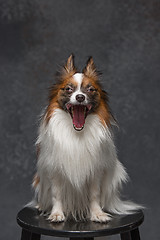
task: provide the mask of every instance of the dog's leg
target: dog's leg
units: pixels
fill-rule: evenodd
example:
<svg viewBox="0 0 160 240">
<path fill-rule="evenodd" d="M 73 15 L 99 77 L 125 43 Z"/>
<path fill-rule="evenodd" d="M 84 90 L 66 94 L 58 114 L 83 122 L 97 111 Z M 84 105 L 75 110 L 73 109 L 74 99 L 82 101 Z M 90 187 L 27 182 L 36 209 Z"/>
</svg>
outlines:
<svg viewBox="0 0 160 240">
<path fill-rule="evenodd" d="M 55 177 L 52 182 L 51 190 L 52 196 L 52 206 L 53 206 L 50 214 L 48 218 L 51 222 L 63 222 L 65 220 L 65 216 L 64 216 L 62 204 L 61 197 L 62 185 L 61 180 L 57 177 Z"/>
<path fill-rule="evenodd" d="M 111 215 L 104 212 L 101 207 L 100 204 L 100 182 L 97 178 L 97 180 L 93 180 L 90 187 L 90 219 L 91 221 L 100 222 L 107 222 L 111 220 Z"/>
</svg>

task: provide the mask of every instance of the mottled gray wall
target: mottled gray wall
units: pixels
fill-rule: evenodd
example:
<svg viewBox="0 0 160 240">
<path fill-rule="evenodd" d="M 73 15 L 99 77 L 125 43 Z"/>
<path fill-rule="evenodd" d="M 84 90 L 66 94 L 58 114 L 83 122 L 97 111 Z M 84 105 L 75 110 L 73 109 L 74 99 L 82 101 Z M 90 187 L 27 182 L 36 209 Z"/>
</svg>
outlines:
<svg viewBox="0 0 160 240">
<path fill-rule="evenodd" d="M 76 57 L 76 62 L 81 70 L 88 56 L 93 55 L 97 66 L 103 73 L 102 79 L 105 89 L 109 92 L 112 110 L 119 122 L 120 130 L 116 130 L 116 142 L 119 158 L 127 169 L 131 179 L 130 183 L 124 188 L 125 195 L 134 200 L 149 207 L 145 212 L 145 221 L 141 229 L 142 240 L 158 239 L 160 232 L 159 223 L 160 210 L 159 206 L 160 198 L 159 186 L 160 180 L 159 165 L 160 103 L 160 11 L 160 1 L 152 0 L 142 0 L 138 1 L 128 0 L 85 0 L 50 0 L 46 1 L 42 0 L 0 0 L 0 7 L 0 132 L 0 186 L 1 190 L 0 197 L 0 220 L 1 238 L 8 240 L 12 238 L 19 239 L 21 229 L 17 226 L 15 218 L 18 210 L 31 199 L 32 195 L 30 186 L 35 169 L 35 154 L 34 143 L 36 139 L 38 116 L 47 101 L 47 89 L 54 81 L 54 74 L 59 64 L 63 64 L 70 53 L 74 53 Z"/>
</svg>

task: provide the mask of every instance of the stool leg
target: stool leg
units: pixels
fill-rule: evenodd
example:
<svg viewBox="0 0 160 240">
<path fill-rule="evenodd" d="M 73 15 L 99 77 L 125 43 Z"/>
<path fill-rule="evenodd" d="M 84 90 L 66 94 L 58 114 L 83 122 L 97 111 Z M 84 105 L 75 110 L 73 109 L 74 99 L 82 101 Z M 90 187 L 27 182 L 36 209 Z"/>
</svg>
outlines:
<svg viewBox="0 0 160 240">
<path fill-rule="evenodd" d="M 140 240 L 140 237 L 139 230 L 137 227 L 136 229 L 132 230 L 129 232 L 127 232 L 121 233 L 121 240 Z"/>
<path fill-rule="evenodd" d="M 41 235 L 39 234 L 33 233 L 24 229 L 22 229 L 22 231 L 21 240 L 40 240 Z"/>
<path fill-rule="evenodd" d="M 121 240 L 132 240 L 130 232 L 125 232 L 120 234 L 121 236 Z"/>
<path fill-rule="evenodd" d="M 22 229 L 21 240 L 30 240 L 31 239 L 31 235 L 32 233 L 24 229 Z"/>
<path fill-rule="evenodd" d="M 134 240 L 140 240 L 140 238 L 139 229 L 137 228 L 131 231 L 131 239 Z"/>
<path fill-rule="evenodd" d="M 31 240 L 40 240 L 41 236 L 40 234 L 32 233 L 31 238 Z"/>
</svg>

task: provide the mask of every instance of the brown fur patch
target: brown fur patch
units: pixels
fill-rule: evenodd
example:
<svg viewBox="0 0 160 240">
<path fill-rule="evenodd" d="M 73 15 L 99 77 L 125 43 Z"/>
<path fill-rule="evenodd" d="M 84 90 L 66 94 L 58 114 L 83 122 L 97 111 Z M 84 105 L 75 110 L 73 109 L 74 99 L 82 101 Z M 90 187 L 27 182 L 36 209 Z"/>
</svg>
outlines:
<svg viewBox="0 0 160 240">
<path fill-rule="evenodd" d="M 71 83 L 75 86 L 77 86 L 77 84 L 75 80 L 74 81 L 73 76 L 76 72 L 77 71 L 73 71 L 68 74 L 62 75 L 59 81 L 54 85 L 53 86 L 50 90 L 49 100 L 49 104 L 46 111 L 45 119 L 47 123 L 48 123 L 53 114 L 54 110 L 61 107 L 59 103 L 60 103 L 61 93 L 66 86 L 67 84 Z"/>
<path fill-rule="evenodd" d="M 84 76 L 84 78 L 82 84 L 85 88 L 88 84 L 91 84 L 97 91 L 99 95 L 99 105 L 95 113 L 99 115 L 100 120 L 105 127 L 106 123 L 108 127 L 109 126 L 111 125 L 110 121 L 112 118 L 112 116 L 109 108 L 108 101 L 108 96 L 106 92 L 102 90 L 102 87 L 98 79 L 98 77 L 97 75 L 93 75 L 95 76 L 93 77 Z"/>
<path fill-rule="evenodd" d="M 83 71 L 83 72 L 87 77 L 97 79 L 97 73 L 95 65 L 92 57 L 90 57 L 87 62 L 86 66 Z"/>
<path fill-rule="evenodd" d="M 68 58 L 66 63 L 58 77 L 57 81 L 50 90 L 49 100 L 49 104 L 46 111 L 45 118 L 46 123 L 48 123 L 53 114 L 54 110 L 61 107 L 59 103 L 60 94 L 62 89 L 68 84 L 66 83 L 73 82 L 73 78 L 72 77 L 76 72 L 77 71 L 74 65 L 74 56 L 72 55 L 71 54 L 69 58 Z M 75 81 L 74 84 L 76 84 Z"/>
<path fill-rule="evenodd" d="M 111 124 L 110 122 L 111 118 L 111 115 L 110 115 L 108 107 L 104 101 L 101 101 L 100 104 L 99 108 L 97 109 L 97 113 L 100 119 L 100 120 L 104 126 L 105 128 L 106 124 L 109 128 Z"/>
<path fill-rule="evenodd" d="M 36 144 L 36 153 L 37 159 L 38 159 L 40 152 L 40 144 Z"/>
<path fill-rule="evenodd" d="M 36 173 L 33 179 L 32 185 L 35 189 L 36 188 L 40 181 L 40 177 L 36 174 L 38 173 Z"/>
</svg>

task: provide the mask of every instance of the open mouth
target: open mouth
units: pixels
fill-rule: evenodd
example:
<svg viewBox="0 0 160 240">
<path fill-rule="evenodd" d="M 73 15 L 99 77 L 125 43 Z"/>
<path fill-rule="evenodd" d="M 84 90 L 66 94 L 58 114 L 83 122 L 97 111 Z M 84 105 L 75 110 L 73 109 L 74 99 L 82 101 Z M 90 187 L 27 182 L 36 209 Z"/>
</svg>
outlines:
<svg viewBox="0 0 160 240">
<path fill-rule="evenodd" d="M 89 104 L 85 105 L 80 105 L 82 104 L 77 105 L 73 105 L 69 103 L 70 104 L 66 104 L 67 111 L 69 112 L 72 118 L 73 124 L 74 129 L 78 131 L 81 131 L 83 129 L 85 122 L 85 120 L 92 107 L 93 106 Z"/>
</svg>

